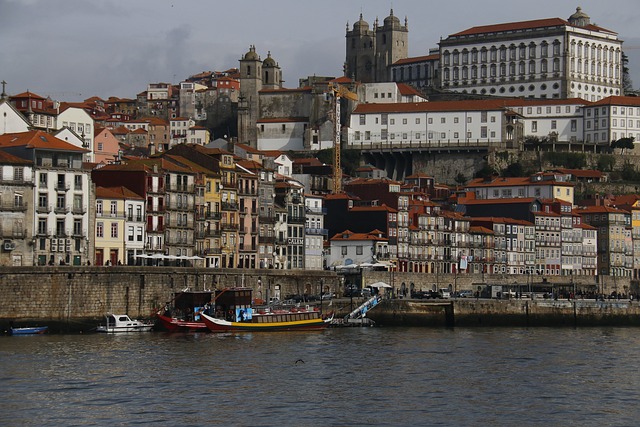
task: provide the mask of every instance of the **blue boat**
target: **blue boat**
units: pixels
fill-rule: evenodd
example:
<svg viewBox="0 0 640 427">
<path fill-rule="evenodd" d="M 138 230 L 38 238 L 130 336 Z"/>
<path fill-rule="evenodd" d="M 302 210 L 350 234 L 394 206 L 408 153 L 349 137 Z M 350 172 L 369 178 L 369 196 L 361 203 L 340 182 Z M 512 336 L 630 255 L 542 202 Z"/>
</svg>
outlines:
<svg viewBox="0 0 640 427">
<path fill-rule="evenodd" d="M 48 326 L 41 326 L 39 327 L 27 327 L 17 328 L 11 327 L 9 331 L 11 336 L 12 335 L 34 335 L 43 334 L 47 332 L 48 330 Z"/>
</svg>

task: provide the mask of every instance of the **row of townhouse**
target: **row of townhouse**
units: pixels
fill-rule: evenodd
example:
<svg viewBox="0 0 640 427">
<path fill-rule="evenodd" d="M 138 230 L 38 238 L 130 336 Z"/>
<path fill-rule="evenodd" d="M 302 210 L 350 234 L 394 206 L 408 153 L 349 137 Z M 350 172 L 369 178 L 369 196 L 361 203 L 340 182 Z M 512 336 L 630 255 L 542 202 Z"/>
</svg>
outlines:
<svg viewBox="0 0 640 427">
<path fill-rule="evenodd" d="M 469 146 L 522 148 L 527 137 L 547 138 L 555 144 L 580 144 L 583 150 L 594 151 L 608 148 L 611 141 L 627 137 L 640 140 L 640 100 L 636 97 L 611 96 L 592 103 L 577 98 L 569 99 L 498 99 L 409 103 L 359 104 L 350 117 L 347 142 L 350 147 L 363 149 L 380 148 L 419 148 L 455 146 Z"/>
<path fill-rule="evenodd" d="M 322 197 L 310 198 L 309 205 L 317 214 L 314 218 L 306 215 L 304 187 L 293 179 L 277 176 L 272 168 L 253 160 L 238 158 L 231 153 L 221 149 L 180 144 L 158 157 L 129 160 L 95 169 L 91 175 L 97 186 L 111 186 L 124 187 L 141 197 L 142 205 L 134 208 L 136 221 L 138 209 L 142 210 L 143 224 L 123 222 L 120 234 L 125 239 L 124 246 L 96 247 L 96 262 L 131 264 L 183 261 L 191 262 L 200 257 L 206 267 L 231 268 L 322 269 L 322 242 L 317 242 L 317 236 L 323 237 Z M 109 218 L 105 216 L 104 232 L 117 229 L 117 225 L 107 225 Z M 307 243 L 314 248 L 307 260 L 305 247 Z M 117 206 L 116 202 L 98 199 L 104 205 Z M 132 199 L 124 202 L 125 212 L 134 203 Z"/>
<path fill-rule="evenodd" d="M 367 263 L 393 265 L 400 271 L 422 272 L 435 274 L 463 272 L 522 275 L 606 275 L 639 278 L 640 265 L 636 248 L 640 247 L 640 196 L 619 196 L 605 206 L 582 201 L 575 207 L 573 197 L 573 185 L 563 174 L 537 174 L 528 178 L 498 178 L 472 181 L 444 207 L 430 200 L 419 176 L 409 176 L 404 184 L 386 180 L 356 180 L 354 186 L 344 185 L 351 195 L 327 196 L 328 217 L 327 222 L 332 237 L 327 261 L 329 268 L 344 264 L 343 254 L 349 253 L 348 264 Z M 380 253 L 380 245 L 384 245 L 384 254 Z M 374 243 L 368 241 L 379 234 Z"/>
<path fill-rule="evenodd" d="M 120 163 L 98 167 L 82 162 L 86 151 L 42 131 L 0 134 L 0 230 L 2 246 L 0 265 L 90 264 L 111 265 L 153 264 L 171 262 L 182 264 L 201 258 L 206 267 L 236 268 L 323 269 L 323 251 L 327 233 L 323 223 L 325 210 L 322 197 L 306 196 L 302 185 L 294 179 L 277 175 L 271 162 L 242 159 L 225 150 L 180 144 L 160 156 L 142 159 L 125 159 Z"/>
</svg>

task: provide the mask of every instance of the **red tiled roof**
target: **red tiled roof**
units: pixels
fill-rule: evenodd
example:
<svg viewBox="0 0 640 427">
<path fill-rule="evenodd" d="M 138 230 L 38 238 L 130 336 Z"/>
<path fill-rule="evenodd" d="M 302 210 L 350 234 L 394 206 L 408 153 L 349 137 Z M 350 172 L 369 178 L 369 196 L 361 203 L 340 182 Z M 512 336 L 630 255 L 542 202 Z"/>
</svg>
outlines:
<svg viewBox="0 0 640 427">
<path fill-rule="evenodd" d="M 393 65 L 399 65 L 416 63 L 435 60 L 439 59 L 440 55 L 438 54 L 433 54 L 431 55 L 421 56 L 417 57 L 405 58 L 399 60 L 392 64 Z"/>
<path fill-rule="evenodd" d="M 423 97 L 423 95 L 417 90 L 411 86 L 407 84 L 401 83 L 397 83 L 398 91 L 399 89 L 400 94 L 404 96 L 408 96 L 413 95 Z"/>
<path fill-rule="evenodd" d="M 133 199 L 144 200 L 144 198 L 136 193 L 127 188 L 122 186 L 114 187 L 106 187 L 96 186 L 96 198 L 124 199 Z"/>
<path fill-rule="evenodd" d="M 498 99 L 472 100 L 450 101 L 439 101 L 412 103 L 375 103 L 359 104 L 354 111 L 355 114 L 378 113 L 415 112 L 446 111 L 471 111 L 500 110 L 523 106 L 533 106 L 550 104 L 555 105 L 561 104 L 582 105 L 589 105 L 590 102 L 577 98 L 560 100 L 554 99 L 517 99 L 502 98 Z"/>
<path fill-rule="evenodd" d="M 610 96 L 597 101 L 592 103 L 591 106 L 613 105 L 614 106 L 620 105 L 621 106 L 640 106 L 640 97 L 622 96 Z"/>
<path fill-rule="evenodd" d="M 0 147 L 11 147 L 24 146 L 30 149 L 36 148 L 39 149 L 60 150 L 64 151 L 89 152 L 88 150 L 75 146 L 54 136 L 42 131 L 37 130 L 35 131 L 31 131 L 19 133 L 11 133 L 0 135 Z"/>
<path fill-rule="evenodd" d="M 0 150 L 0 164 L 14 164 L 25 165 L 32 164 L 32 161 L 20 158 L 4 151 Z"/>
</svg>

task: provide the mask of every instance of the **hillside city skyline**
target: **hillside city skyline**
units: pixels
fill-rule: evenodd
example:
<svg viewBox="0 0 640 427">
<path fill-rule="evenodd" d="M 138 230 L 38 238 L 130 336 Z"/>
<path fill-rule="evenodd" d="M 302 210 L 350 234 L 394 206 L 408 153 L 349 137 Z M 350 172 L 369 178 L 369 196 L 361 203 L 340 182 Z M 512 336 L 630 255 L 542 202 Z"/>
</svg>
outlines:
<svg viewBox="0 0 640 427">
<path fill-rule="evenodd" d="M 0 33 L 7 42 L 0 47 L 0 57 L 13 59 L 10 67 L 3 67 L 1 79 L 6 80 L 9 94 L 19 93 L 27 90 L 62 101 L 79 101 L 94 96 L 105 98 L 112 96 L 130 98 L 146 89 L 147 84 L 157 82 L 177 83 L 196 73 L 234 68 L 249 45 L 255 44 L 264 57 L 269 51 L 282 68 L 285 87 L 295 88 L 299 79 L 314 75 L 341 77 L 344 62 L 345 24 L 352 25 L 361 15 L 371 25 L 387 16 L 392 5 L 382 2 L 367 2 L 366 6 L 348 3 L 337 9 L 312 7 L 308 13 L 324 17 L 322 29 L 311 31 L 299 22 L 306 12 L 288 1 L 279 2 L 288 12 L 283 15 L 267 11 L 262 18 L 281 25 L 252 26 L 236 35 L 229 29 L 224 43 L 203 29 L 202 17 L 189 13 L 189 6 L 203 8 L 203 4 L 175 5 L 169 2 L 137 3 L 121 10 L 116 3 L 111 5 L 81 4 L 70 14 L 84 17 L 69 27 L 51 24 L 68 18 L 70 11 L 50 6 L 48 2 L 17 2 L 4 0 L 2 7 L 4 21 Z M 458 16 L 454 19 L 427 19 L 428 25 L 421 24 L 426 15 L 454 13 L 445 5 L 439 5 L 438 11 L 431 11 L 421 2 L 406 2 L 392 7 L 401 21 L 407 16 L 409 31 L 409 56 L 414 57 L 428 54 L 429 49 L 436 48 L 440 39 L 473 26 L 556 17 L 565 19 L 575 11 L 575 6 L 558 7 L 554 2 L 538 2 L 535 8 L 523 4 L 516 15 L 511 8 L 500 8 L 501 2 L 496 0 L 467 16 Z M 635 34 L 633 2 L 619 2 L 617 8 L 609 8 L 598 2 L 581 2 L 582 9 L 590 15 L 595 23 L 618 33 L 629 60 L 632 81 L 640 83 L 640 67 L 636 65 L 640 34 Z M 251 22 L 252 17 L 237 9 L 238 5 L 230 5 L 225 12 L 230 16 Z M 125 24 L 147 15 L 158 23 L 152 27 Z M 101 49 L 89 50 L 82 43 L 103 43 Z M 85 37 L 79 39 L 73 36 L 75 31 L 84 31 Z M 300 34 L 300 38 L 287 37 L 292 29 Z M 112 29 L 123 25 L 127 30 L 113 33 Z M 320 9 L 332 9 L 329 15 Z M 83 28 L 90 19 L 91 27 Z M 225 28 L 219 22 L 215 28 Z M 97 37 L 98 32 L 109 36 Z"/>
</svg>

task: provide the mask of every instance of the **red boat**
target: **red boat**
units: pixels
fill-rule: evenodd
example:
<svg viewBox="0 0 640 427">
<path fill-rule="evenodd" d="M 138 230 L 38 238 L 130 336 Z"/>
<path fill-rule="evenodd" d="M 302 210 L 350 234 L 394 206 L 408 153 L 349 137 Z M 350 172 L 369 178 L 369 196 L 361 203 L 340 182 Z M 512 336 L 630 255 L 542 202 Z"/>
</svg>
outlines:
<svg viewBox="0 0 640 427">
<path fill-rule="evenodd" d="M 159 311 L 156 315 L 161 326 L 166 330 L 170 332 L 209 332 L 208 328 L 202 319 L 201 313 L 207 312 L 211 313 L 210 305 L 212 298 L 212 292 L 208 291 L 185 291 L 174 294 L 173 307 L 168 302 L 165 308 Z"/>
</svg>

